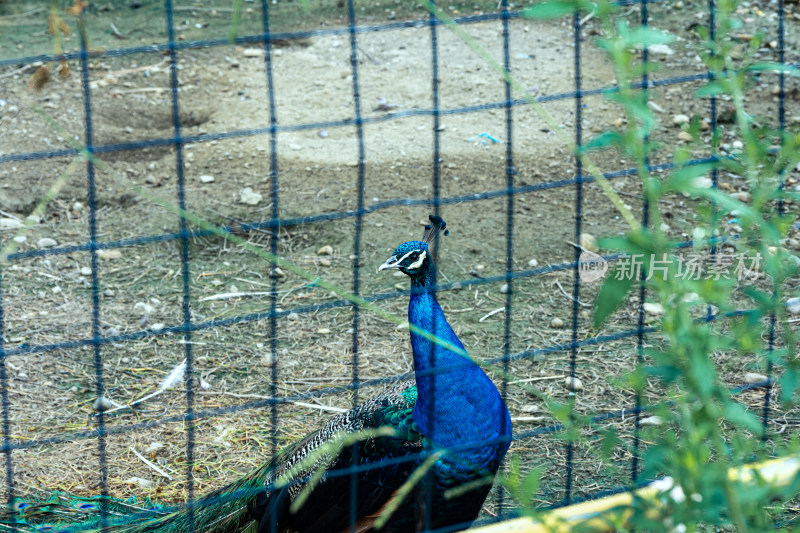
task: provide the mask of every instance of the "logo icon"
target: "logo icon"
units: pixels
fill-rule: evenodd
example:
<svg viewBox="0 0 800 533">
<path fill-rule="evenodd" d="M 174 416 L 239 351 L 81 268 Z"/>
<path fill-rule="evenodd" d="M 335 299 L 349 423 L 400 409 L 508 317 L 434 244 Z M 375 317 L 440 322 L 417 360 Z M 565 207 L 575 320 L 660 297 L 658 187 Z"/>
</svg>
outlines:
<svg viewBox="0 0 800 533">
<path fill-rule="evenodd" d="M 608 263 L 602 256 L 587 250 L 583 250 L 579 257 L 578 271 L 580 280 L 584 282 L 594 282 L 603 278 L 608 269 Z"/>
</svg>

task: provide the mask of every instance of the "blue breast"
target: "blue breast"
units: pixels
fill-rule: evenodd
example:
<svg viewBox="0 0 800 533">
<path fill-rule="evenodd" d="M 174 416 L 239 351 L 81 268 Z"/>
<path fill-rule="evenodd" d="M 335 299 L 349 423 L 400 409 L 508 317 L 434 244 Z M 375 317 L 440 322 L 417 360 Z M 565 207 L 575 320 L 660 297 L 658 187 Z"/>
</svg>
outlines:
<svg viewBox="0 0 800 533">
<path fill-rule="evenodd" d="M 445 461 L 436 467 L 443 473 L 457 478 L 473 470 L 468 464 L 495 470 L 508 448 L 512 429 L 509 413 L 496 387 L 480 367 L 465 356 L 466 350 L 448 323 L 432 291 L 414 291 L 409 303 L 409 323 L 443 341 L 446 345 L 434 342 L 426 336 L 412 331 L 411 338 L 418 392 L 418 397 L 413 416 L 423 435 L 433 440 L 436 445 L 451 449 L 460 461 Z"/>
</svg>

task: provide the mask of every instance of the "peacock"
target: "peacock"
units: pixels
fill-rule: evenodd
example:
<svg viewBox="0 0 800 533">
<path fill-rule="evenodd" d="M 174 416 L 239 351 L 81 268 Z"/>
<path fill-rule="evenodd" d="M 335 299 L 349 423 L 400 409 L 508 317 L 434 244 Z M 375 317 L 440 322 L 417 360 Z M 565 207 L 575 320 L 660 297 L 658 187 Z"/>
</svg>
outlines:
<svg viewBox="0 0 800 533">
<path fill-rule="evenodd" d="M 31 502 L 14 501 L 0 518 L 0 530 L 65 532 L 84 531 L 127 533 L 198 531 L 204 533 L 281 533 L 412 532 L 427 529 L 468 527 L 478 515 L 510 443 L 512 428 L 509 412 L 497 388 L 479 366 L 466 356 L 466 351 L 446 319 L 435 295 L 436 273 L 429 246 L 441 233 L 448 234 L 444 220 L 431 215 L 422 240 L 402 243 L 378 270 L 396 269 L 409 276 L 411 283 L 408 317 L 416 380 L 398 383 L 351 410 L 333 417 L 320 429 L 288 447 L 254 471 L 176 511 L 142 503 L 100 497 L 76 498 L 57 493 L 47 501 Z"/>
</svg>

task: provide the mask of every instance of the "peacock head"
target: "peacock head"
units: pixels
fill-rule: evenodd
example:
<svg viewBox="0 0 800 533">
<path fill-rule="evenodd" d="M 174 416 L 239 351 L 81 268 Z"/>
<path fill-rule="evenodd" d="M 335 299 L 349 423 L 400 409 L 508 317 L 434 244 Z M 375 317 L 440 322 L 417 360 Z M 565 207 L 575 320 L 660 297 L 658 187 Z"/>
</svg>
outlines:
<svg viewBox="0 0 800 533">
<path fill-rule="evenodd" d="M 396 268 L 413 278 L 413 277 L 421 272 L 427 272 L 433 263 L 427 246 L 443 231 L 446 236 L 450 233 L 446 228 L 446 223 L 438 216 L 430 215 L 429 219 L 431 223 L 425 226 L 425 232 L 421 241 L 412 241 L 406 242 L 397 247 L 390 258 L 378 268 L 378 271 Z"/>
</svg>

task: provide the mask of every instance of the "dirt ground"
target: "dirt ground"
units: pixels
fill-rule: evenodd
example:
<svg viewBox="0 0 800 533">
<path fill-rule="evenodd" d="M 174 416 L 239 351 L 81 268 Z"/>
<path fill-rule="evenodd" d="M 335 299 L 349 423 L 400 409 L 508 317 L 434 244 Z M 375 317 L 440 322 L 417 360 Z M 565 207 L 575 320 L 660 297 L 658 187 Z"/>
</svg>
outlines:
<svg viewBox="0 0 800 533">
<path fill-rule="evenodd" d="M 194 474 L 198 493 L 219 487 L 266 460 L 271 452 L 270 409 L 257 404 L 270 396 L 270 380 L 276 364 L 278 396 L 291 398 L 351 382 L 352 311 L 347 306 L 279 317 L 277 359 L 270 360 L 269 320 L 242 320 L 193 332 L 198 412 Z M 359 266 L 361 295 L 387 294 L 406 287 L 407 281 L 374 270 L 401 241 L 420 237 L 428 205 L 382 205 L 395 199 L 431 199 L 434 130 L 431 109 L 431 31 L 426 26 L 358 34 L 358 77 L 364 125 L 364 206 L 375 209 L 364 217 Z M 180 50 L 180 117 L 184 137 L 259 129 L 262 133 L 188 143 L 183 150 L 188 211 L 218 226 L 263 221 L 271 217 L 269 110 L 263 54 L 247 45 Z M 487 64 L 450 31 L 438 27 L 441 171 L 442 213 L 452 234 L 441 242 L 439 267 L 443 283 L 503 275 L 506 262 L 506 124 L 502 107 L 455 115 L 450 110 L 504 101 L 504 85 Z M 345 33 L 290 40 L 275 49 L 273 67 L 277 125 L 279 216 L 285 219 L 352 210 L 357 207 L 358 147 L 355 127 L 330 124 L 355 117 L 349 36 Z M 92 495 L 99 486 L 97 439 L 71 437 L 92 428 L 96 394 L 92 347 L 80 346 L 7 357 L 13 443 L 32 445 L 12 453 L 16 489 L 27 495 L 58 489 Z M 573 260 L 575 185 L 557 188 L 547 185 L 575 177 L 572 154 L 531 105 L 513 107 L 514 186 L 543 186 L 514 196 L 513 262 L 515 272 Z M 89 252 L 17 257 L 3 264 L 2 292 L 7 350 L 87 339 L 93 327 Z M 108 421 L 111 430 L 133 429 L 108 436 L 109 491 L 120 498 L 135 494 L 175 503 L 186 497 L 186 431 L 180 417 L 185 408 L 185 393 L 178 387 Z M 180 242 L 175 239 L 127 246 L 99 258 L 101 332 L 105 337 L 158 330 L 183 323 Z M 97 157 L 97 238 L 103 243 L 178 231 L 178 217 L 163 205 L 177 203 L 176 153 L 172 145 L 100 153 Z M 51 190 L 56 193 L 35 225 L 24 231 L 1 230 L 2 244 L 26 253 L 47 246 L 65 247 L 89 241 L 86 165 L 67 157 L 0 162 L 0 208 L 2 217 L 24 220 Z M 168 57 L 161 53 L 144 53 L 91 59 L 91 105 L 95 146 L 174 137 Z M 85 142 L 84 107 L 79 64 L 73 60 L 71 77 L 54 79 L 38 92 L 27 86 L 34 69 L 19 64 L 0 68 L 0 156 L 63 149 Z M 201 237 L 190 242 L 191 320 L 202 323 L 269 312 L 269 264 L 261 257 L 219 237 Z M 572 20 L 510 21 L 510 53 L 513 74 L 534 96 L 569 94 L 574 88 Z M 572 271 L 563 270 L 514 281 L 510 354 L 571 341 L 571 330 L 557 325 L 571 323 Z M 107 398 L 124 404 L 151 392 L 186 355 L 181 335 L 155 334 L 101 346 Z M 353 284 L 353 218 L 281 227 L 278 254 L 298 267 L 350 290 Z M 635 364 L 637 340 L 633 337 L 578 349 L 578 374 L 585 388 L 574 396 L 579 414 L 600 414 L 634 406 L 633 392 L 624 380 Z M 503 355 L 503 280 L 444 292 L 439 296 L 449 320 L 471 354 L 488 359 Z M 518 435 L 555 423 L 540 401 L 520 388 L 522 382 L 557 400 L 567 400 L 568 350 L 512 361 L 508 403 Z M 650 52 L 660 80 L 703 72 L 695 51 L 700 41 L 689 22 L 706 23 L 705 3 L 669 1 L 650 5 L 651 23 L 678 35 L 668 50 Z M 90 12 L 89 41 L 106 50 L 164 42 L 162 13 L 155 3 L 144 2 L 139 11 L 123 5 Z M 372 313 L 362 311 L 359 332 L 360 379 L 390 378 L 412 370 L 407 331 Z M 583 495 L 626 483 L 630 450 L 618 450 L 619 470 L 602 465 L 591 448 L 597 432 L 613 424 L 629 445 L 635 418 L 627 415 L 588 427 L 575 454 L 575 494 Z M 674 115 L 709 117 L 708 101 L 690 97 L 701 84 L 691 82 L 654 87 L 649 94 L 661 123 L 653 139 L 664 143 L 651 163 L 667 162 L 679 141 Z M 526 466 L 546 468 L 538 501 L 547 505 L 563 498 L 566 446 L 556 433 L 515 440 L 511 450 Z M 2 2 L 0 22 L 14 37 L 0 48 L 4 59 L 52 51 L 45 16 L 34 3 Z M 354 400 L 351 392 L 321 394 L 279 406 L 278 446 L 302 436 Z M 231 12 L 184 5 L 176 14 L 176 33 L 187 41 L 227 37 Z M 585 184 L 581 209 L 583 230 L 599 238 L 624 231 L 625 224 L 595 184 Z M 614 85 L 612 66 L 592 44 L 601 31 L 593 19 L 582 26 L 582 87 L 587 90 Z M 286 312 L 339 299 L 292 271 L 279 279 L 279 307 Z M 591 331 L 589 313 L 598 285 L 582 286 L 579 339 L 634 329 L 637 315 L 633 301 L 600 331 Z M 584 139 L 622 123 L 622 111 L 599 94 L 583 98 Z M 775 3 L 743 3 L 741 35 L 776 31 Z M 757 78 L 748 99 L 753 113 L 773 122 L 778 112 L 775 77 Z M 423 17 L 422 10 L 388 1 L 360 11 L 359 25 Z M 471 36 L 497 60 L 502 60 L 502 23 L 493 21 L 464 26 Z M 688 239 L 695 223 L 680 196 L 662 205 L 673 237 Z M 575 133 L 575 100 L 563 97 L 543 105 L 570 139 Z M 720 365 L 731 386 L 742 385 L 745 371 L 763 372 L 763 363 L 720 356 Z M 637 177 L 618 177 L 612 184 L 641 218 L 641 195 Z M 787 3 L 787 62 L 798 61 L 797 4 Z M 792 128 L 800 121 L 797 78 L 787 78 L 787 119 Z M 342 9 L 310 13 L 315 27 L 336 28 L 346 22 Z M 608 152 L 593 157 L 606 173 L 630 167 L 630 163 Z M 408 300 L 398 295 L 377 304 L 402 319 Z M 251 230 L 240 235 L 258 248 L 269 250 L 269 232 Z M 245 12 L 240 34 L 257 32 L 258 10 Z M 743 179 L 723 173 L 720 185 L 732 192 L 746 189 Z M 494 5 L 448 7 L 451 15 L 495 10 Z M 279 31 L 311 27 L 311 22 L 283 17 Z M 741 395 L 748 408 L 761 409 L 763 390 Z M 791 412 L 774 412 L 773 429 L 792 423 Z M 653 382 L 644 403 L 663 400 L 664 390 Z M 763 59 L 777 59 L 771 36 L 761 51 Z M 262 197 L 254 206 L 241 201 L 247 187 Z M 728 124 L 721 120 L 724 144 L 736 143 Z M 692 155 L 709 155 L 706 132 Z M 164 475 L 147 466 L 133 451 L 159 464 Z M 638 6 L 624 13 L 632 22 L 640 19 Z M 381 389 L 375 385 L 358 392 L 362 398 Z M 299 5 L 280 2 L 278 9 L 299 10 Z M 472 202 L 470 196 L 489 192 L 491 198 Z M 793 187 L 800 173 L 793 171 L 786 178 Z M 224 293 L 261 293 L 214 299 Z M 75 33 L 63 45 L 75 50 Z M 498 512 L 492 498 L 486 515 Z"/>
</svg>

